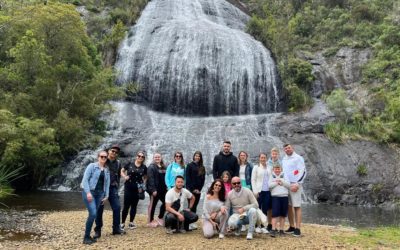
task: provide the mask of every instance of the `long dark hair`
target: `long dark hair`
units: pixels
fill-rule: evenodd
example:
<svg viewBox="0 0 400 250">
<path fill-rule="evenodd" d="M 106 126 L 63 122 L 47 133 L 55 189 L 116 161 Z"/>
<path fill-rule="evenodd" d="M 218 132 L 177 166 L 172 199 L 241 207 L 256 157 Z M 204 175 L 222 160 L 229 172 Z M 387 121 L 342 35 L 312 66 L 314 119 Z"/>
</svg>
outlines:
<svg viewBox="0 0 400 250">
<path fill-rule="evenodd" d="M 202 176 L 205 175 L 205 168 L 203 164 L 203 160 L 202 153 L 200 151 L 196 151 L 193 155 L 193 161 L 195 161 L 195 156 L 198 155 L 200 156 L 200 159 L 198 164 L 199 166 L 198 176 Z"/>
<path fill-rule="evenodd" d="M 218 182 L 220 183 L 221 187 L 221 188 L 218 194 L 218 199 L 223 202 L 225 202 L 225 189 L 223 181 L 221 179 L 217 179 L 213 181 L 207 192 L 207 194 L 213 195 L 214 193 L 213 189 L 215 184 Z"/>
<path fill-rule="evenodd" d="M 181 163 L 178 165 L 182 166 L 180 167 L 184 169 L 185 167 L 183 155 L 183 153 L 179 151 L 176 151 L 174 155 L 174 160 L 176 163 L 175 157 L 177 154 L 181 155 Z"/>
</svg>

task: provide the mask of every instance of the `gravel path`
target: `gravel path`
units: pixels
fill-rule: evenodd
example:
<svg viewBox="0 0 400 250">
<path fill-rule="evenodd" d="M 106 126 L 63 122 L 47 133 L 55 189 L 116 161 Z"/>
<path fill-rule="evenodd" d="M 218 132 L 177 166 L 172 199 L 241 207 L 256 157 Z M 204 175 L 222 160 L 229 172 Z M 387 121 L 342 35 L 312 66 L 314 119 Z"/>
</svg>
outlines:
<svg viewBox="0 0 400 250">
<path fill-rule="evenodd" d="M 244 235 L 237 237 L 230 235 L 221 240 L 217 238 L 209 239 L 205 239 L 202 235 L 201 227 L 201 222 L 198 222 L 199 229 L 185 234 L 181 234 L 167 235 L 163 228 L 146 228 L 146 217 L 143 215 L 138 215 L 136 220 L 138 228 L 134 230 L 129 230 L 124 236 L 115 236 L 111 235 L 111 211 L 106 211 L 104 217 L 106 226 L 103 230 L 103 236 L 98 242 L 90 246 L 86 246 L 82 244 L 82 240 L 84 229 L 84 225 L 87 215 L 87 211 L 70 211 L 68 212 L 54 212 L 38 215 L 38 222 L 36 226 L 35 233 L 41 235 L 28 240 L 18 241 L 12 241 L 6 240 L 0 241 L 0 249 L 140 249 L 243 249 L 314 249 L 331 249 L 335 248 L 356 249 L 360 247 L 340 242 L 332 238 L 335 236 L 346 236 L 355 234 L 354 230 L 348 228 L 316 225 L 312 224 L 304 224 L 302 231 L 302 237 L 298 238 L 289 235 L 282 237 L 272 238 L 268 235 L 256 235 L 252 241 L 247 241 Z"/>
</svg>

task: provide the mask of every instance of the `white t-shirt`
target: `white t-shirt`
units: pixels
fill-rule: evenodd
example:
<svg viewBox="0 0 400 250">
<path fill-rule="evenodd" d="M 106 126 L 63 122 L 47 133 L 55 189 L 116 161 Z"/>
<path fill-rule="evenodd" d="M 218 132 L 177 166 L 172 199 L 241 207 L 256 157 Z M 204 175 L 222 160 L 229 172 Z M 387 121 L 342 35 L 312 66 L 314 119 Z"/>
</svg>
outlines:
<svg viewBox="0 0 400 250">
<path fill-rule="evenodd" d="M 177 193 L 175 190 L 175 188 L 173 188 L 167 191 L 165 198 L 165 202 L 171 204 L 178 199 L 180 199 L 180 208 L 178 212 L 182 211 L 185 207 L 184 206 L 185 202 L 192 197 L 192 193 L 186 189 L 184 188 L 181 189 L 181 192 Z M 182 195 L 179 194 L 183 193 L 182 194 Z"/>
<path fill-rule="evenodd" d="M 240 167 L 239 176 L 241 180 L 245 180 L 246 179 L 245 176 L 246 165 L 241 165 Z"/>
</svg>

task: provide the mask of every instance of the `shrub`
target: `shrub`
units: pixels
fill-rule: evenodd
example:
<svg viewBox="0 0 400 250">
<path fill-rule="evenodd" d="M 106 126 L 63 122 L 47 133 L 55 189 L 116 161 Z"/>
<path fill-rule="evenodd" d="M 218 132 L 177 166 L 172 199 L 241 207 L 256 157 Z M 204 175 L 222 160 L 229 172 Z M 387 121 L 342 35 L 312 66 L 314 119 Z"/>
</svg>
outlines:
<svg viewBox="0 0 400 250">
<path fill-rule="evenodd" d="M 357 173 L 360 177 L 362 176 L 366 176 L 368 172 L 367 167 L 365 164 L 361 164 L 357 166 Z"/>
</svg>

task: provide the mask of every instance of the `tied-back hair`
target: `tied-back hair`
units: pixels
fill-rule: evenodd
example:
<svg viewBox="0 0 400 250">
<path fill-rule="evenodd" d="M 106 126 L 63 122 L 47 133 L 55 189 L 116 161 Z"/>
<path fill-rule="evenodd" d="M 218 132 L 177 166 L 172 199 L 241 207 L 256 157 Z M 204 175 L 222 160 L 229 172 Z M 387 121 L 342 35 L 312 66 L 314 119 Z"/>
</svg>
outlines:
<svg viewBox="0 0 400 250">
<path fill-rule="evenodd" d="M 232 177 L 229 171 L 224 171 L 221 176 L 222 181 L 223 181 L 223 177 L 226 175 L 227 175 L 229 179 L 228 178 L 228 183 L 232 183 L 231 182 Z"/>
<path fill-rule="evenodd" d="M 183 153 L 179 151 L 176 151 L 174 155 L 174 160 L 176 163 L 175 156 L 178 154 L 182 155 L 181 156 L 181 163 L 178 164 L 180 165 L 182 169 L 185 169 L 185 167 Z"/>
<path fill-rule="evenodd" d="M 244 163 L 245 164 L 249 163 L 248 162 L 248 153 L 244 151 L 240 151 L 237 158 L 239 166 L 240 164 L 241 166 L 240 155 L 240 154 L 244 153 L 246 155 L 246 159 Z"/>
<path fill-rule="evenodd" d="M 213 190 L 215 183 L 219 182 L 221 184 L 221 188 L 218 194 L 218 199 L 223 202 L 225 202 L 225 189 L 223 181 L 221 179 L 217 179 L 213 181 L 207 192 L 207 194 L 213 195 L 215 193 L 213 193 L 214 191 Z"/>
<path fill-rule="evenodd" d="M 205 168 L 203 164 L 203 157 L 201 152 L 200 151 L 196 151 L 193 155 L 193 162 L 195 159 L 195 155 L 199 155 L 200 157 L 199 164 L 198 162 L 199 166 L 198 176 L 202 176 L 205 175 L 206 171 L 205 172 Z"/>
</svg>

